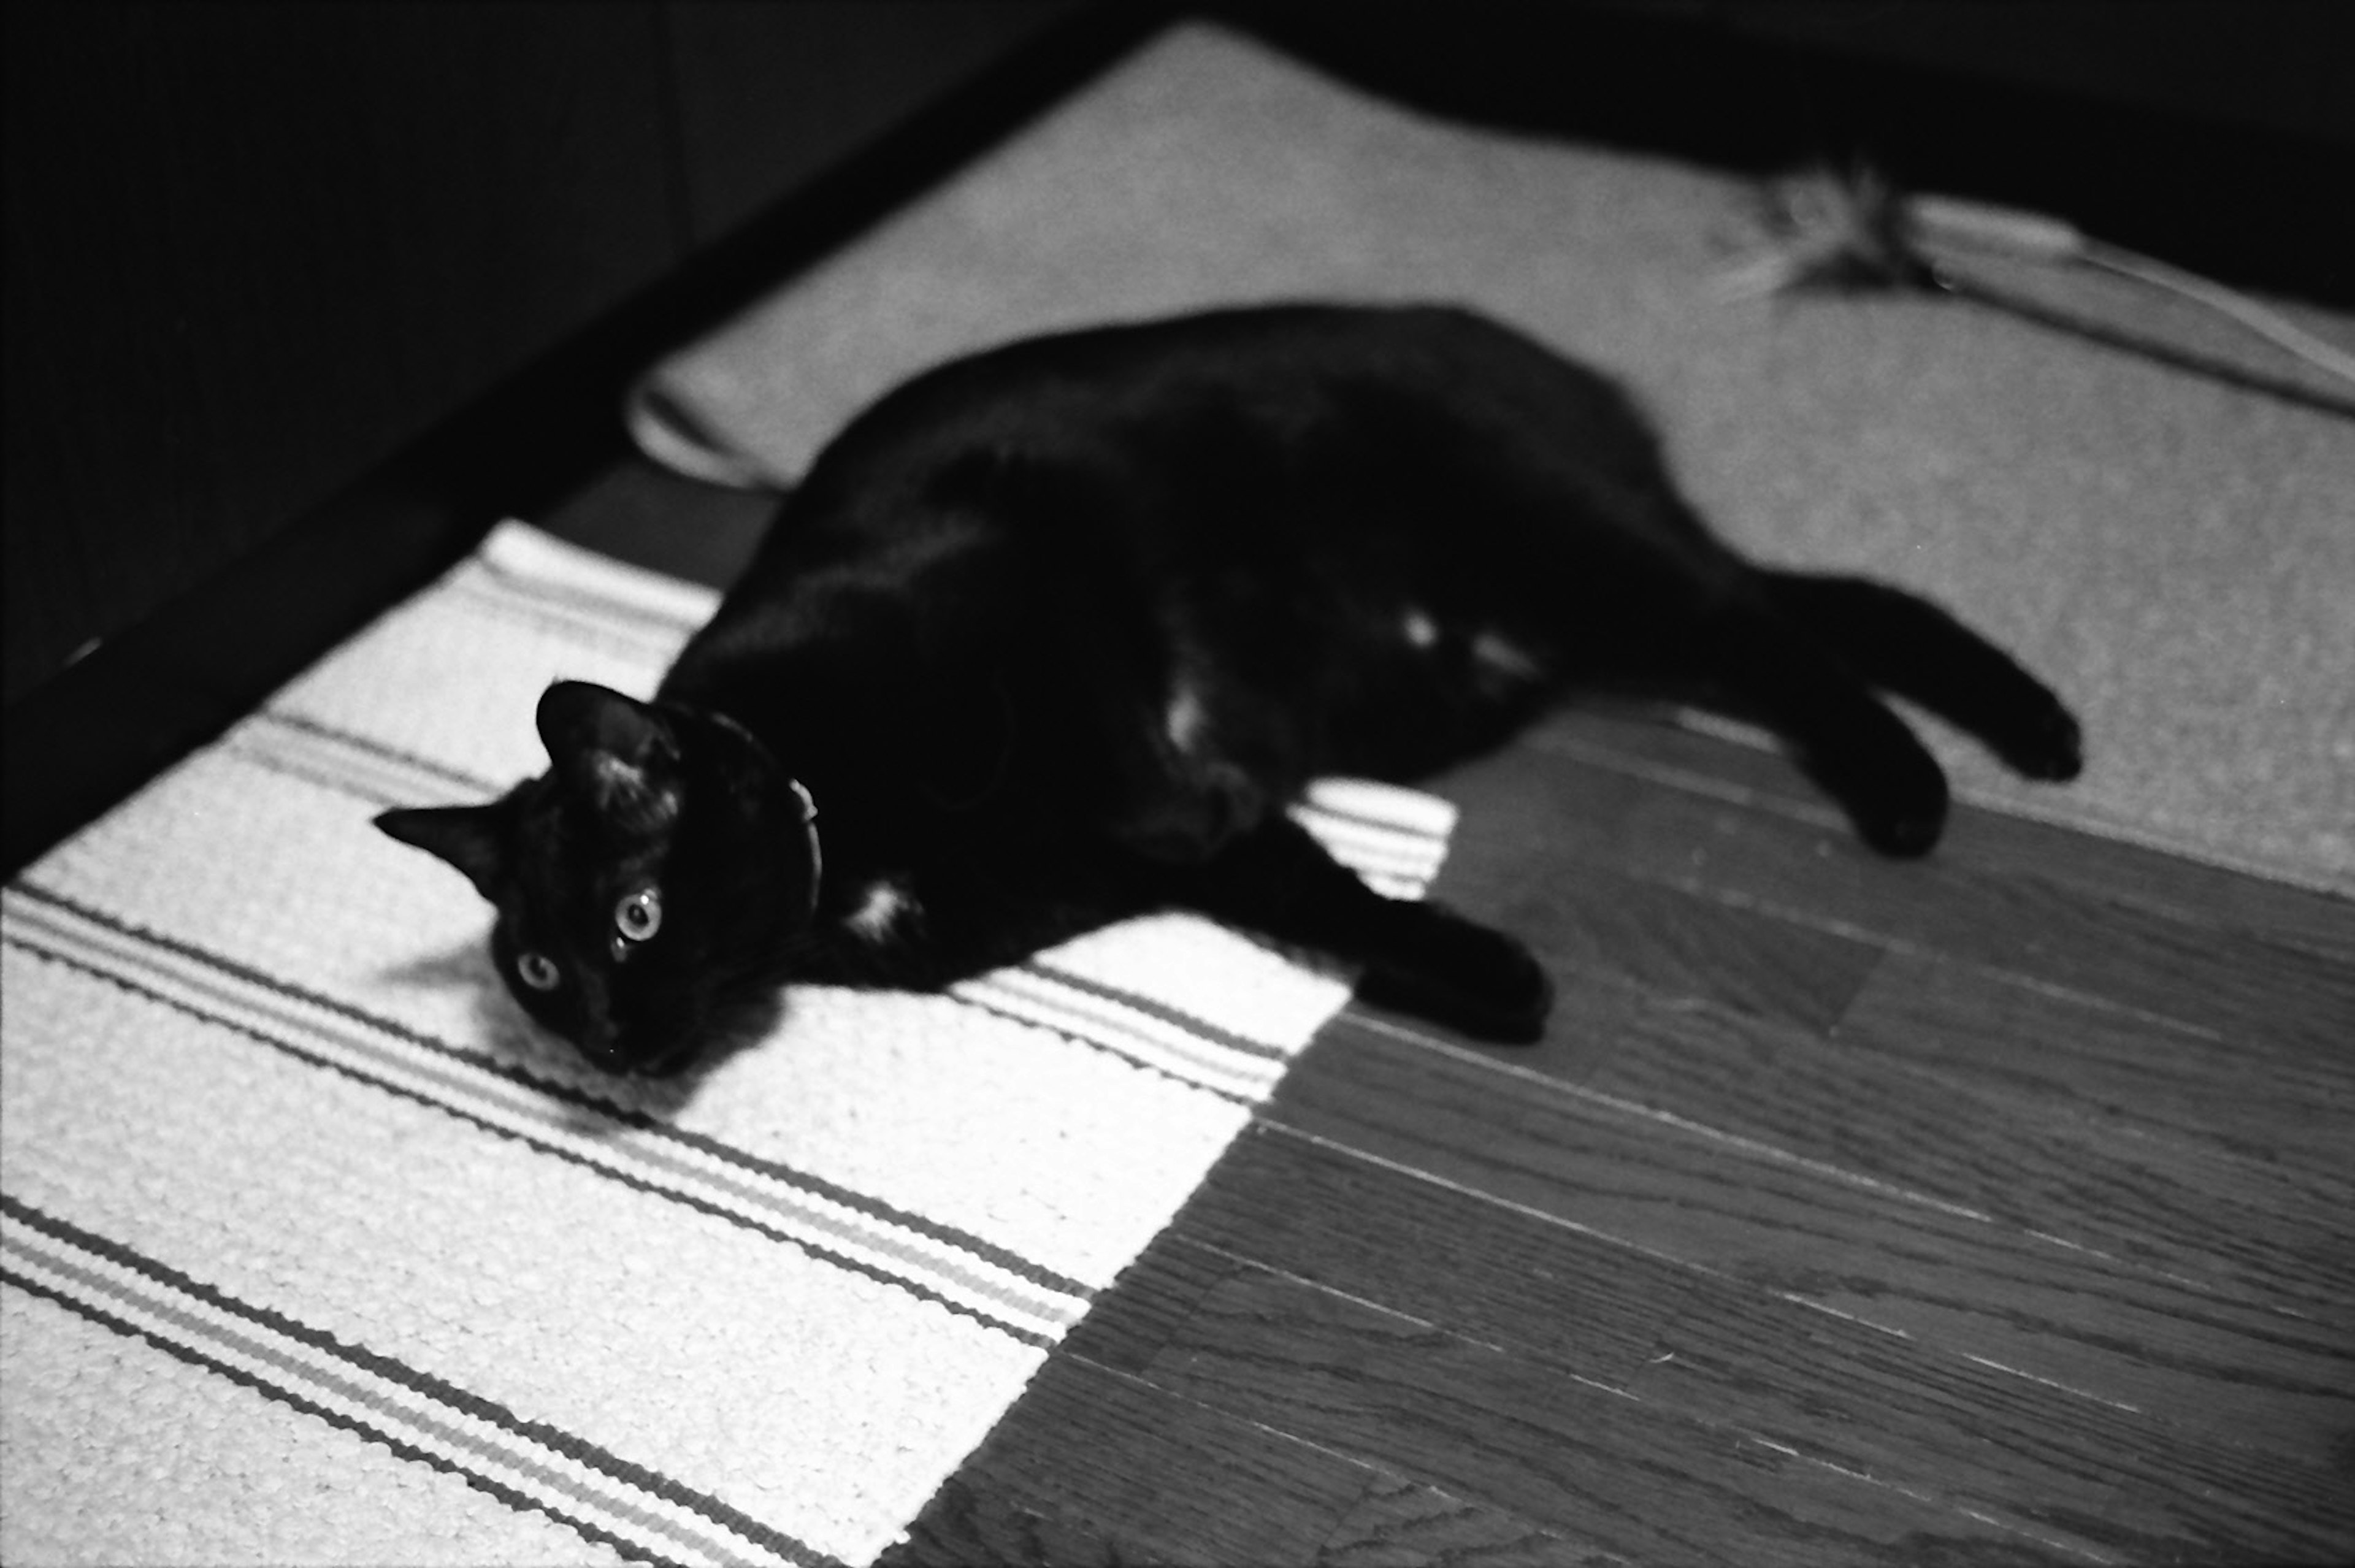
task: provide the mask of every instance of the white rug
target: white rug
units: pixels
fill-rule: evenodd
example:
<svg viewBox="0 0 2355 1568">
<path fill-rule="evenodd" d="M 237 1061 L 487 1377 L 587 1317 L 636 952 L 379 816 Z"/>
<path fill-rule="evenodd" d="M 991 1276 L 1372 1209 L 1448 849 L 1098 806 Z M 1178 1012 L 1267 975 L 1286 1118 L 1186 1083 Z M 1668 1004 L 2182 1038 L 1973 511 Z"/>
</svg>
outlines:
<svg viewBox="0 0 2355 1568">
<path fill-rule="evenodd" d="M 33 1563 L 864 1563 L 891 1542 L 1021 1390 L 1046 1353 L 1188 1194 L 1348 987 L 1201 921 L 1165 916 L 1114 928 L 941 997 L 796 990 L 773 1037 L 684 1085 L 609 1080 L 535 1035 L 499 989 L 482 946 L 488 912 L 464 879 L 370 827 L 382 805 L 475 800 L 544 765 L 529 719 L 538 692 L 560 675 L 645 694 L 714 596 L 602 560 L 512 522 L 442 582 L 360 635 L 223 738 L 27 870 L 5 894 L 0 1115 L 0 1561 Z M 1337 784 L 1304 820 L 1395 892 L 1419 890 L 1443 857 L 1453 809 L 1424 795 Z"/>
</svg>

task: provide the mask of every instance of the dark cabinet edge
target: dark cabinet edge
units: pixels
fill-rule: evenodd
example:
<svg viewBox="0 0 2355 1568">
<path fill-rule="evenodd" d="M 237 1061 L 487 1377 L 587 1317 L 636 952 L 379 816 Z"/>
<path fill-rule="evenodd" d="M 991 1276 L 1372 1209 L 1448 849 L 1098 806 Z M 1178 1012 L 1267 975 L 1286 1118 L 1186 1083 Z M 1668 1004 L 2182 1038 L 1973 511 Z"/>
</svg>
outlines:
<svg viewBox="0 0 2355 1568">
<path fill-rule="evenodd" d="M 1094 5 L 1074 12 L 518 372 L 201 586 L 81 657 L 0 711 L 0 843 L 7 878 L 227 727 L 346 636 L 460 560 L 503 517 L 533 513 L 625 453 L 618 410 L 629 380 L 660 353 L 708 329 L 980 154 L 1166 24 L 1170 6 Z"/>
</svg>

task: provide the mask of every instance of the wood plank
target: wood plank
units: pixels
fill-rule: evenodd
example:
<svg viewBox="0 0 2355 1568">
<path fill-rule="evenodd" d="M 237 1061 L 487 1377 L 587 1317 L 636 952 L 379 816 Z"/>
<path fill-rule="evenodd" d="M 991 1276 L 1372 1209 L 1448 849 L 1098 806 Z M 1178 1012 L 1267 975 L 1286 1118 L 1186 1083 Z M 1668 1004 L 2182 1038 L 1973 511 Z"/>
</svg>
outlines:
<svg viewBox="0 0 2355 1568">
<path fill-rule="evenodd" d="M 1062 1352 L 1050 1358 L 1016 1405 L 911 1526 L 907 1539 L 879 1560 L 887 1564 L 1168 1563 L 1210 1564 L 1308 1562 L 1379 1481 L 1395 1480 L 1363 1465 L 1282 1435 L 1277 1430 L 1220 1414 L 1131 1377 Z"/>
<path fill-rule="evenodd" d="M 1992 967 L 2037 985 L 2228 1034 L 2254 1050 L 2336 1056 L 2355 1029 L 2355 971 L 2303 949 L 2195 925 L 2044 882 L 1985 869 L 1944 855 L 1902 864 L 1874 858 L 1847 832 L 1668 788 L 1575 759 L 1524 752 L 1449 774 L 1444 790 L 1465 809 L 1455 853 L 1478 863 L 1508 901 L 1577 865 L 1598 864 L 1813 928 Z"/>
<path fill-rule="evenodd" d="M 1624 1563 L 1626 1559 L 1487 1502 L 1474 1502 L 1418 1480 L 1378 1470 L 1367 1491 L 1319 1547 L 1315 1563 L 1340 1565 L 1520 1563 Z M 1239 1277 L 1261 1272 L 1245 1261 L 1179 1235 L 1182 1221 L 1156 1239 L 1058 1349 L 1057 1358 L 1092 1361 L 1108 1352 L 1139 1375 L 1194 1322 L 1208 1294 Z M 1018 1448 L 1037 1439 L 1006 1424 L 991 1442 Z M 1237 1179 L 1214 1175 L 1202 1190 L 1236 1189 Z M 1256 1204 L 1279 1196 L 1261 1189 L 1241 1200 Z M 959 1477 L 971 1479 L 972 1465 Z"/>
<path fill-rule="evenodd" d="M 2355 1343 L 2355 1250 L 2345 1246 L 2345 1215 L 2355 1211 L 2355 1171 L 2290 1167 L 2115 1119 L 2092 1119 L 1946 1061 L 1924 1065 L 1904 1051 L 1844 1037 L 1832 1040 L 1614 982 L 1591 981 L 1559 998 L 1546 1040 L 1529 1051 L 1470 1056 L 1514 1077 L 1561 1078 L 1631 1105 L 1946 1201 L 2026 1231 L 2170 1272 L 2243 1302 L 2338 1318 Z M 2355 1083 L 2316 1072 L 2307 1088 L 2329 1091 L 2341 1129 L 2355 1112 Z M 1367 1024 L 1445 1051 L 1467 1049 L 1412 1020 Z M 2041 1049 L 2062 1055 L 2069 1044 L 2047 1040 Z"/>
<path fill-rule="evenodd" d="M 1231 1275 L 1235 1266 L 1231 1261 L 1198 1249 L 1178 1249 L 1163 1255 L 1153 1250 L 1148 1285 L 1135 1285 L 1124 1274 L 1071 1330 L 1058 1350 L 1121 1372 L 1140 1374 L 1196 1308 L 1203 1296 Z M 1216 1183 L 1215 1174 L 1206 1179 L 1204 1191 Z"/>
<path fill-rule="evenodd" d="M 1870 1051 L 1924 1065 L 1953 1080 L 2030 1103 L 2089 1124 L 2115 1125 L 2341 1181 L 2355 1178 L 2348 1129 L 2355 1124 L 2355 1053 L 2253 1061 L 2235 1040 L 2213 1031 L 2159 1023 L 1918 955 L 1892 953 L 1882 961 L 1838 1026 L 1836 1038 Z"/>
<path fill-rule="evenodd" d="M 1247 1271 L 1215 1287 L 1146 1371 L 1151 1381 L 1236 1416 L 1532 1519 L 1582 1546 L 1636 1561 L 1759 1565 L 1917 1563 L 1929 1556 L 1982 1554 L 2013 1562 L 2085 1562 L 2083 1555 L 1727 1428 L 1660 1408 L 1639 1397 L 1414 1319 L 1265 1272 Z"/>
<path fill-rule="evenodd" d="M 1634 891 L 1616 872 L 1584 867 L 1556 889 L 1497 896 L 1497 883 L 1521 871 L 1488 863 L 1517 837 L 1508 828 L 1450 864 L 1459 898 L 1529 941 L 1556 976 L 1559 998 L 1546 1039 L 1514 1062 L 1870 1176 L 1879 1176 L 2079 1244 L 2114 1252 L 2270 1303 L 2279 1292 L 2332 1312 L 2355 1291 L 2355 1253 L 2341 1245 L 2341 1214 L 2355 1207 L 2355 1172 L 2343 1131 L 2355 1113 L 2355 1056 L 2259 1059 L 2206 1031 L 2089 1004 L 1975 968 L 1821 933 L 1824 946 L 1780 945 L 1748 928 L 1778 923 L 1670 889 Z M 2094 1107 L 2045 1091 L 2045 1079 L 2071 1072 L 2083 1052 L 2085 1074 L 2103 1086 L 2147 1090 L 2190 1135 L 2133 1115 L 2134 1100 L 2114 1093 Z M 1815 1008 L 1849 991 L 1859 955 L 1872 965 L 1871 1011 L 1851 1005 L 1836 1050 L 1805 1049 L 1822 1030 Z M 2221 1114 L 2272 1144 L 2219 1140 L 2204 1129 Z M 1828 979 L 1778 987 L 1775 968 L 1828 965 Z"/>
<path fill-rule="evenodd" d="M 1876 1326 L 2198 1430 L 2226 1424 L 2242 1441 L 2308 1461 L 2355 1423 L 2355 1378 L 2344 1333 L 2204 1292 L 2180 1280 L 2025 1232 L 1960 1205 L 1532 1073 L 1501 1093 L 1495 1060 L 1431 1050 L 1347 1020 L 1315 1051 L 1348 1050 L 1348 1074 L 1295 1069 L 1277 1091 L 1271 1119 L 1596 1232 L 1798 1297 Z"/>
<path fill-rule="evenodd" d="M 1379 1479 L 1319 1549 L 1314 1568 L 1422 1568 L 1435 1563 L 1465 1568 L 1543 1563 L 1571 1568 L 1585 1565 L 1624 1564 L 1625 1559 L 1587 1550 L 1557 1532 L 1547 1531 L 1500 1509 L 1470 1502 L 1427 1485 L 1401 1479 Z"/>
<path fill-rule="evenodd" d="M 1598 866 L 1581 866 L 1571 875 L 1532 876 L 1513 852 L 1514 825 L 1500 821 L 1454 848 L 1432 895 L 1443 902 L 1459 902 L 1529 944 L 1564 990 L 1595 976 L 1639 983 L 1653 992 L 1823 1034 L 1844 1016 L 1883 955 L 1883 949 L 1848 934 L 1812 928 Z"/>
<path fill-rule="evenodd" d="M 2339 892 L 2211 864 L 2126 840 L 1962 801 L 1955 804 L 1941 854 L 2003 873 L 2033 879 L 2208 929 L 2241 932 L 2355 966 L 2355 901 Z M 1730 741 L 1723 733 L 1743 731 L 1706 718 L 1680 722 L 1658 711 L 1582 705 L 1547 715 L 1527 736 L 1530 747 L 1705 796 L 1737 803 L 1842 832 L 1846 823 L 1829 799 L 1760 733 Z"/>
<path fill-rule="evenodd" d="M 1115 1315 L 1135 1303 L 1181 1294 L 1188 1304 L 1248 1262 L 1444 1327 L 1473 1340 L 1526 1352 L 1567 1371 L 2091 1552 L 2138 1562 L 2257 1556 L 2327 1558 L 2355 1540 L 2355 1511 L 2324 1456 L 2296 1464 L 2238 1445 L 2228 1435 L 2154 1420 L 1831 1314 L 1726 1275 L 1646 1253 L 1272 1127 L 1243 1138 L 1107 1305 Z"/>
</svg>

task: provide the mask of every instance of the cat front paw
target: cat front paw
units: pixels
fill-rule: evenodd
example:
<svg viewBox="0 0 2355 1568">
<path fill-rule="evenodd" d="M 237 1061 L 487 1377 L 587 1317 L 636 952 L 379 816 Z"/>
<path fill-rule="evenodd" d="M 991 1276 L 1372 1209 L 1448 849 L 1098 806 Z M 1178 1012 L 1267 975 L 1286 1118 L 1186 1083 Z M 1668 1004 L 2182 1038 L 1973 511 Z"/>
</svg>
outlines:
<svg viewBox="0 0 2355 1568">
<path fill-rule="evenodd" d="M 1943 833 L 1944 807 L 1934 811 L 1915 811 L 1859 818 L 1857 824 L 1860 835 L 1870 848 L 1881 854 L 1894 859 L 1919 859 L 1933 851 Z"/>
<path fill-rule="evenodd" d="M 1916 859 L 1930 853 L 1942 836 L 1949 807 L 1950 789 L 1941 766 L 1908 734 L 1901 745 L 1891 746 L 1852 765 L 1844 775 L 1823 772 L 1820 778 L 1844 805 L 1859 835 L 1872 850 L 1893 859 Z"/>
<path fill-rule="evenodd" d="M 1415 929 L 1398 956 L 1369 964 L 1359 986 L 1359 998 L 1378 1006 L 1419 1017 L 1494 1043 L 1528 1044 L 1541 1038 L 1554 996 L 1551 977 L 1518 941 L 1433 905 L 1415 903 Z"/>
</svg>

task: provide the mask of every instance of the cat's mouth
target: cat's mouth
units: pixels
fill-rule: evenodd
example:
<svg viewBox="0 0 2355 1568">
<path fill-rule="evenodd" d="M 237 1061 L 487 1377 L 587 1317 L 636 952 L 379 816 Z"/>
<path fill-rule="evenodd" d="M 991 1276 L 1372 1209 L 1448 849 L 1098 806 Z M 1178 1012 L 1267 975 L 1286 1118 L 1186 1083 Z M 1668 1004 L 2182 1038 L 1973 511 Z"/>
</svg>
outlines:
<svg viewBox="0 0 2355 1568">
<path fill-rule="evenodd" d="M 695 1062 L 700 1054 L 699 1049 L 691 1043 L 673 1047 L 649 1057 L 628 1061 L 612 1070 L 634 1076 L 656 1079 L 676 1078 Z"/>
<path fill-rule="evenodd" d="M 697 1032 L 690 1029 L 655 1029 L 618 1026 L 610 1019 L 592 1018 L 569 1040 L 582 1059 L 594 1069 L 613 1075 L 656 1078 L 676 1076 L 698 1055 Z"/>
<path fill-rule="evenodd" d="M 698 1045 L 691 1039 L 676 1044 L 649 1048 L 623 1044 L 601 1044 L 581 1039 L 570 1042 L 583 1061 L 597 1071 L 617 1076 L 658 1079 L 674 1078 L 687 1070 L 701 1053 Z"/>
<path fill-rule="evenodd" d="M 724 994 L 705 999 L 698 1015 L 687 1025 L 591 1028 L 591 1038 L 573 1040 L 573 1046 L 589 1064 L 600 1071 L 619 1076 L 657 1080 L 677 1078 L 693 1069 L 709 1065 L 769 1037 L 775 1030 L 785 1002 L 774 988 L 762 987 L 736 996 Z"/>
</svg>

